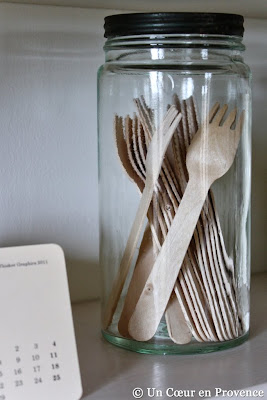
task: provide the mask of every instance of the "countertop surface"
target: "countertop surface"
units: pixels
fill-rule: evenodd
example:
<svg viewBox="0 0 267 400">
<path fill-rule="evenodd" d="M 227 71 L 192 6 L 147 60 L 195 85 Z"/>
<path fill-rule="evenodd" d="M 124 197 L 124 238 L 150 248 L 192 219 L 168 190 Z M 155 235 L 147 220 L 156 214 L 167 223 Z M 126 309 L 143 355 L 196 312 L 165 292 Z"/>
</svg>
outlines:
<svg viewBox="0 0 267 400">
<path fill-rule="evenodd" d="M 142 355 L 119 348 L 108 343 L 102 338 L 100 330 L 100 303 L 96 301 L 77 304 L 73 306 L 74 321 L 84 393 L 82 400 L 126 400 L 134 398 L 132 393 L 134 388 L 141 388 L 143 392 L 143 399 L 155 397 L 163 399 L 174 398 L 193 398 L 197 399 L 203 398 L 199 390 L 210 390 L 207 394 L 209 398 L 216 395 L 215 388 L 226 390 L 241 389 L 254 387 L 265 392 L 263 398 L 267 398 L 267 283 L 267 273 L 253 275 L 252 282 L 251 307 L 251 331 L 249 341 L 235 348 L 215 353 L 199 355 L 177 356 Z M 229 392 L 225 398 L 255 398 L 248 393 L 243 397 L 238 392 L 234 393 Z M 175 392 L 171 389 L 167 392 L 168 387 L 184 392 Z M 154 392 L 153 388 L 159 391 Z"/>
</svg>

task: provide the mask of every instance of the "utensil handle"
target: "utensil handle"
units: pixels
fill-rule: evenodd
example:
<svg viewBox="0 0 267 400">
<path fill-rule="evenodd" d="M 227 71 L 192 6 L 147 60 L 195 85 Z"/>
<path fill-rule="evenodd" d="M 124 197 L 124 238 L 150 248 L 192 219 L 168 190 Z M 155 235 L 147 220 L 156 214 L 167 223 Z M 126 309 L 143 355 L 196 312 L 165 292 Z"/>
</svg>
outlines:
<svg viewBox="0 0 267 400">
<path fill-rule="evenodd" d="M 146 163 L 147 177 L 144 190 L 139 205 L 134 222 L 131 229 L 123 255 L 118 273 L 113 285 L 105 311 L 102 322 L 103 328 L 107 328 L 111 322 L 119 300 L 127 275 L 129 271 L 140 236 L 152 197 L 155 184 L 158 178 L 160 172 L 163 159 L 168 146 L 175 130 L 181 118 L 181 114 L 174 107 L 169 109 L 165 118 L 168 122 L 168 128 L 166 131 L 159 128 L 159 132 L 155 132 L 148 149 Z"/>
<path fill-rule="evenodd" d="M 154 336 L 169 300 L 189 245 L 200 214 L 208 191 L 207 185 L 203 185 L 200 178 L 195 177 L 189 180 L 185 192 L 170 229 L 164 242 L 140 297 L 129 323 L 129 333 L 135 340 L 142 341 L 146 341 L 150 339 Z"/>
<path fill-rule="evenodd" d="M 122 290 L 130 268 L 131 263 L 133 259 L 135 251 L 137 247 L 139 238 L 142 232 L 142 230 L 153 192 L 153 185 L 149 185 L 151 186 L 146 186 L 143 192 L 132 228 L 130 232 L 121 262 L 119 270 L 113 284 L 112 288 L 102 321 L 102 324 L 104 328 L 108 327 L 112 321 L 113 315 L 116 309 Z"/>
<path fill-rule="evenodd" d="M 119 332 L 125 337 L 129 337 L 128 327 L 130 319 L 136 306 L 138 300 L 150 273 L 154 263 L 154 259 L 152 237 L 150 227 L 148 226 L 145 231 L 139 252 L 139 256 L 131 279 L 118 325 Z M 192 337 L 191 329 L 189 327 L 184 316 L 180 303 L 176 295 L 173 291 L 165 311 L 165 317 L 169 335 L 174 342 L 180 344 L 185 344 L 190 342 Z"/>
</svg>

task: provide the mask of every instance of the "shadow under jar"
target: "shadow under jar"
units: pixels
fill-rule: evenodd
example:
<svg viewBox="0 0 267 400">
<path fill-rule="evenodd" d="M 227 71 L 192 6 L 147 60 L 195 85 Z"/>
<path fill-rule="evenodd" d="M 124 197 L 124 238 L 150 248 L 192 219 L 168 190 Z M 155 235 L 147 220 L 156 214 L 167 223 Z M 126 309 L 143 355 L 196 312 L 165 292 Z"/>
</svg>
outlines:
<svg viewBox="0 0 267 400">
<path fill-rule="evenodd" d="M 251 73 L 242 56 L 243 17 L 238 15 L 210 13 L 141 13 L 108 16 L 105 20 L 105 62 L 98 71 L 99 182 L 100 216 L 100 261 L 102 273 L 102 333 L 109 342 L 127 349 L 144 353 L 172 354 L 204 353 L 228 348 L 243 343 L 249 336 L 250 244 L 251 89 L 250 85 Z"/>
</svg>

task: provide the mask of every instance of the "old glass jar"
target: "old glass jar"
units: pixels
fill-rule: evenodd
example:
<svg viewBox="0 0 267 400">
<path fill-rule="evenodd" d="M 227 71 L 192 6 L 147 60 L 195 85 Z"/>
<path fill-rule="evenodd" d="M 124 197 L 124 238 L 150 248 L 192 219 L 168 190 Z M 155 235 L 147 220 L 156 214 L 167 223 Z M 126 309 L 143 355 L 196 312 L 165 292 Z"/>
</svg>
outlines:
<svg viewBox="0 0 267 400">
<path fill-rule="evenodd" d="M 250 243 L 250 158 L 251 105 L 250 70 L 243 60 L 243 17 L 238 15 L 210 13 L 139 13 L 108 16 L 105 20 L 105 64 L 100 67 L 98 76 L 100 238 L 100 261 L 103 279 L 102 314 L 102 331 L 105 338 L 115 345 L 143 353 L 183 354 L 215 351 L 240 344 L 248 337 L 249 327 Z"/>
</svg>

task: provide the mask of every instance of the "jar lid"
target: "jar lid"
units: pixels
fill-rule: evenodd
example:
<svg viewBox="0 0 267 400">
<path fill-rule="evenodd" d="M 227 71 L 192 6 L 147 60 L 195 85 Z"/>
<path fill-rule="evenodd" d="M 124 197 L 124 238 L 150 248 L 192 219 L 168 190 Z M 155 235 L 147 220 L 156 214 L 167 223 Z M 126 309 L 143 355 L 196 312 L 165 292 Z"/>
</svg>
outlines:
<svg viewBox="0 0 267 400">
<path fill-rule="evenodd" d="M 244 20 L 243 16 L 235 14 L 219 13 L 202 13 L 180 12 L 160 12 L 158 13 L 142 13 L 120 14 L 112 15 L 106 17 L 104 26 L 105 32 L 104 36 L 109 39 L 120 36 L 164 34 L 206 34 L 223 35 L 238 36 L 242 37 L 244 31 L 243 24 Z"/>
</svg>

